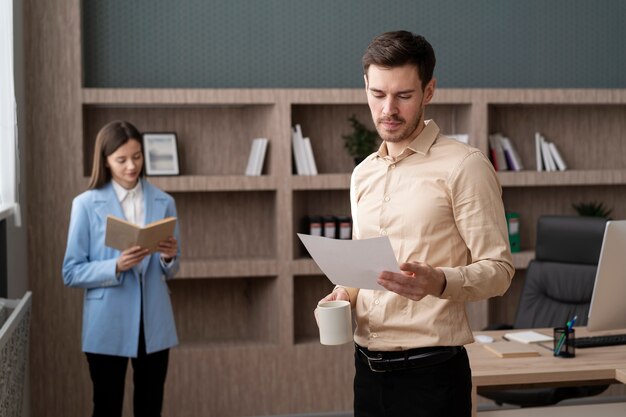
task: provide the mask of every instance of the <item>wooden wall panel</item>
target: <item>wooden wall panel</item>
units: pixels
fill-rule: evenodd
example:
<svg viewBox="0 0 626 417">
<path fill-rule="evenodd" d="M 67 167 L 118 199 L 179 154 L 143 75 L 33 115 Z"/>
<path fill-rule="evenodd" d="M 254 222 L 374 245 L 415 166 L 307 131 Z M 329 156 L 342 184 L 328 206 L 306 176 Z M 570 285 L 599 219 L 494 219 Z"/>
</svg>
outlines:
<svg viewBox="0 0 626 417">
<path fill-rule="evenodd" d="M 83 190 L 80 101 L 81 97 L 80 19 L 79 0 L 55 0 L 50 2 L 26 1 L 24 5 L 24 17 L 26 101 L 26 132 L 27 208 L 29 275 L 29 285 L 33 292 L 30 370 L 32 416 L 69 416 L 88 415 L 90 411 L 91 393 L 85 358 L 81 351 L 80 338 L 82 291 L 69 289 L 63 286 L 61 272 L 72 198 Z"/>
</svg>

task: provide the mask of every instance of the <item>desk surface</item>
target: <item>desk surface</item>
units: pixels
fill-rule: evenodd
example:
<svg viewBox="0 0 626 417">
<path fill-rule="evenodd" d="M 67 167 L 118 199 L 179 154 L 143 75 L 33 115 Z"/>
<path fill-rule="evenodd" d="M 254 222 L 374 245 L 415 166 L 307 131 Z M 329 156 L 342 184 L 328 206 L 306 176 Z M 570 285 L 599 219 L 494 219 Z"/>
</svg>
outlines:
<svg viewBox="0 0 626 417">
<path fill-rule="evenodd" d="M 544 347 L 537 345 L 540 356 L 516 358 L 499 358 L 477 342 L 466 346 L 470 359 L 474 387 L 528 384 L 532 384 L 613 380 L 624 382 L 626 378 L 626 345 L 592 348 L 576 349 L 576 358 L 564 358 L 554 357 L 551 349 L 552 343 L 543 344 Z M 576 337 L 622 333 L 626 333 L 626 329 L 616 331 L 598 332 L 589 333 L 586 329 L 576 327 Z M 502 335 L 512 330 L 501 331 L 476 332 L 476 334 L 484 334 L 492 336 L 496 340 L 502 340 Z M 552 335 L 552 329 L 535 329 L 541 333 Z"/>
<path fill-rule="evenodd" d="M 575 358 L 563 358 L 553 357 L 552 343 L 542 344 L 547 347 L 537 346 L 540 356 L 515 358 L 500 358 L 486 349 L 480 343 L 474 343 L 466 346 L 470 359 L 473 385 L 472 389 L 473 405 L 472 416 L 477 416 L 477 388 L 484 387 L 530 385 L 544 384 L 549 385 L 572 384 L 589 382 L 616 381 L 626 384 L 626 345 L 577 349 Z M 626 329 L 616 331 L 598 332 L 589 333 L 586 329 L 576 327 L 576 336 L 580 337 L 610 334 L 626 333 Z M 512 330 L 504 331 L 488 331 L 475 333 L 492 336 L 495 341 L 502 340 L 502 335 Z M 552 329 L 534 329 L 539 332 L 548 335 L 552 335 Z"/>
</svg>

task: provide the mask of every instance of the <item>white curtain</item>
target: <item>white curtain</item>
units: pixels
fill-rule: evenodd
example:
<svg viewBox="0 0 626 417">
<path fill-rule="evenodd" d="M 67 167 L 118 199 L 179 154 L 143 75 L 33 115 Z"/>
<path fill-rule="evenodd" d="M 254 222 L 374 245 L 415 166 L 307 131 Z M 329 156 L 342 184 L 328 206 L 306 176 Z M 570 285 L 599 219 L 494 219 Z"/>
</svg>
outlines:
<svg viewBox="0 0 626 417">
<path fill-rule="evenodd" d="M 13 207 L 15 221 L 18 226 L 20 222 L 20 216 L 18 192 L 19 176 L 19 157 L 17 145 L 17 119 L 13 68 L 14 64 L 13 47 L 13 0 L 0 0 L 0 206 Z"/>
</svg>

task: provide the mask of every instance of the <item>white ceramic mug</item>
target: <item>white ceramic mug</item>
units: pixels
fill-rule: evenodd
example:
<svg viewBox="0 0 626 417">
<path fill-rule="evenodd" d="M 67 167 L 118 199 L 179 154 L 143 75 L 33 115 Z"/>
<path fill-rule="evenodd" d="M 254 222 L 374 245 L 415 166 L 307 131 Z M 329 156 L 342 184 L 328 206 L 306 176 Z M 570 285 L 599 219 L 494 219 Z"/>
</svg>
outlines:
<svg viewBox="0 0 626 417">
<path fill-rule="evenodd" d="M 350 301 L 337 300 L 332 301 L 320 302 L 318 305 L 318 324 L 320 335 L 320 343 L 326 345 L 340 345 L 353 341 L 353 336 Z"/>
</svg>

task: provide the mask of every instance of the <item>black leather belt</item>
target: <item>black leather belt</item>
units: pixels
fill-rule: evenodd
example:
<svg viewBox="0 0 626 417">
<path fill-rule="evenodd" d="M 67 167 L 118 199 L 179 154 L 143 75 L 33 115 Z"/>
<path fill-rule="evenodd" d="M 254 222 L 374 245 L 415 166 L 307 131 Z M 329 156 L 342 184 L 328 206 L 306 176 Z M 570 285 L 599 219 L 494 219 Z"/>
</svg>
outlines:
<svg viewBox="0 0 626 417">
<path fill-rule="evenodd" d="M 402 351 L 371 351 L 356 344 L 356 355 L 374 372 L 384 372 L 417 368 L 435 365 L 446 361 L 453 357 L 464 349 L 462 346 L 440 347 L 441 346 L 418 348 Z"/>
</svg>

